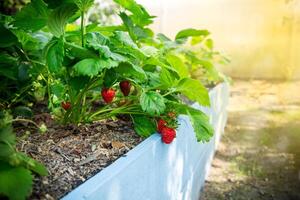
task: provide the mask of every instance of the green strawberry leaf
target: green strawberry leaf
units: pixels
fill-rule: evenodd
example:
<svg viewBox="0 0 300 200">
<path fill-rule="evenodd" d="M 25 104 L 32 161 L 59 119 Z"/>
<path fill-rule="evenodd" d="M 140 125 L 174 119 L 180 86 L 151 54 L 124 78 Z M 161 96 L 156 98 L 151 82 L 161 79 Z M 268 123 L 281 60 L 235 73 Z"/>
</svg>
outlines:
<svg viewBox="0 0 300 200">
<path fill-rule="evenodd" d="M 175 85 L 176 85 L 177 80 L 175 76 L 174 77 L 174 73 L 168 72 L 170 71 L 164 68 L 162 68 L 159 75 L 160 79 L 161 85 L 160 89 L 168 89 L 174 86 Z"/>
<path fill-rule="evenodd" d="M 5 38 L 6 39 L 1 39 L 0 42 L 0 48 L 3 48 L 11 46 L 17 43 L 18 41 L 17 37 L 8 29 L 2 24 L 0 24 L 0 36 L 1 38 Z"/>
<path fill-rule="evenodd" d="M 158 53 L 158 49 L 152 46 L 143 46 L 141 49 L 141 50 L 145 55 L 149 57 L 154 56 L 156 56 Z"/>
<path fill-rule="evenodd" d="M 209 122 L 209 119 L 206 114 L 205 114 L 201 111 L 193 108 L 185 104 L 170 101 L 167 102 L 168 107 L 174 109 L 177 113 L 178 114 L 188 115 L 190 117 L 191 123 L 194 129 L 196 136 L 198 142 L 208 142 L 213 135 L 214 131 L 212 127 Z"/>
<path fill-rule="evenodd" d="M 3 195 L 7 197 L 11 200 L 24 200 L 30 195 L 33 182 L 33 177 L 30 171 L 22 167 L 13 167 L 6 163 L 2 161 L 0 161 L 0 195 Z"/>
<path fill-rule="evenodd" d="M 2 125 L 4 126 L 0 127 L 0 143 L 9 145 L 10 146 L 14 147 L 16 142 L 15 139 L 16 141 L 15 133 L 14 135 L 12 127 L 7 125 Z"/>
<path fill-rule="evenodd" d="M 176 87 L 176 91 L 180 92 L 191 100 L 194 101 L 198 102 L 201 105 L 205 106 L 209 106 L 210 104 L 210 102 L 208 92 L 206 88 L 197 80 L 189 78 L 185 78 L 181 80 L 180 80 L 177 86 Z"/>
<path fill-rule="evenodd" d="M 99 73 L 104 69 L 109 69 L 118 66 L 118 62 L 114 61 L 110 59 L 102 59 L 86 58 L 88 59 L 84 59 L 75 64 L 74 67 L 75 70 L 78 75 L 83 75 L 92 77 L 97 75 Z"/>
<path fill-rule="evenodd" d="M 131 47 L 135 49 L 138 49 L 138 46 L 137 45 L 131 38 L 128 34 L 127 32 L 121 31 L 116 31 L 115 34 L 115 38 L 122 43 L 124 43 L 122 44 L 130 47 Z"/>
<path fill-rule="evenodd" d="M 209 31 L 205 30 L 199 30 L 191 28 L 187 29 L 186 29 L 179 31 L 181 32 L 178 32 L 175 38 L 177 40 L 187 38 L 193 36 L 206 36 L 210 34 Z"/>
<path fill-rule="evenodd" d="M 168 54 L 166 58 L 168 62 L 178 73 L 178 74 L 180 77 L 181 78 L 189 77 L 189 72 L 187 67 L 182 61 L 179 57 L 173 54 Z"/>
<path fill-rule="evenodd" d="M 18 70 L 17 72 L 18 59 L 10 55 L 3 53 L 1 54 L 0 55 L 0 71 L 1 75 L 15 81 L 16 80 L 18 79 Z"/>
<path fill-rule="evenodd" d="M 64 99 L 64 95 L 66 91 L 66 87 L 61 82 L 57 80 L 57 81 L 54 82 L 49 85 L 50 87 L 52 98 L 54 99 L 53 102 L 55 104 L 59 104 Z"/>
<path fill-rule="evenodd" d="M 15 135 L 11 126 L 7 125 L 1 124 L 0 131 L 0 150 L 1 148 L 0 155 L 0 160 L 7 160 L 10 155 L 11 155 L 16 152 L 15 151 L 14 148 L 16 143 L 16 139 Z M 0 120 L 2 120 L 1 118 Z"/>
<path fill-rule="evenodd" d="M 18 117 L 28 118 L 32 118 L 33 117 L 33 113 L 31 109 L 29 107 L 23 106 L 17 106 L 17 107 L 13 109 L 13 114 L 15 118 Z"/>
<path fill-rule="evenodd" d="M 148 113 L 153 116 L 157 115 L 157 116 L 163 113 L 165 113 L 164 112 L 166 108 L 165 101 L 164 97 L 159 94 L 159 93 L 152 91 L 142 92 L 140 99 L 140 104 L 142 108 L 142 110 Z"/>
<path fill-rule="evenodd" d="M 149 15 L 149 14 L 145 9 L 144 7 L 138 4 L 133 0 L 114 0 L 115 2 L 132 13 L 133 14 L 131 17 L 134 23 L 138 25 L 143 27 L 144 26 L 153 23 L 152 17 L 153 19 L 154 17 Z"/>
<path fill-rule="evenodd" d="M 211 50 L 213 49 L 214 45 L 213 40 L 211 39 L 207 39 L 205 42 L 206 47 Z"/>
<path fill-rule="evenodd" d="M 60 40 L 53 40 L 49 42 L 46 48 L 46 61 L 50 72 L 59 72 L 61 69 L 64 57 L 64 45 L 63 41 L 59 39 Z"/>
<path fill-rule="evenodd" d="M 199 142 L 204 142 L 204 141 L 208 142 L 213 135 L 214 131 L 212 127 L 209 122 L 209 118 L 203 113 L 198 110 L 194 109 L 187 109 L 187 113 L 189 116 L 191 120 L 192 125 L 195 131 L 197 140 Z"/>
<path fill-rule="evenodd" d="M 156 125 L 154 121 L 150 118 L 146 116 L 140 115 L 132 115 L 132 117 L 134 125 L 134 129 L 138 135 L 142 136 L 143 137 L 148 137 L 154 133 L 156 132 Z"/>
<path fill-rule="evenodd" d="M 48 8 L 47 10 L 47 5 L 41 0 L 33 0 L 28 4 L 21 9 L 21 11 L 16 14 L 15 20 L 13 23 L 14 26 L 19 28 L 21 29 L 35 31 L 39 30 L 44 27 L 47 23 L 49 12 Z"/>
<path fill-rule="evenodd" d="M 87 33 L 85 37 L 87 44 L 87 46 L 91 47 L 96 50 L 99 51 L 100 55 L 105 57 L 106 58 L 112 57 L 113 56 L 111 50 L 110 52 L 110 48 L 106 45 L 109 43 L 109 39 L 105 36 L 100 33 L 96 32 L 91 32 L 93 33 Z"/>
<path fill-rule="evenodd" d="M 74 4 L 65 4 L 57 8 L 51 12 L 48 21 L 48 26 L 49 30 L 54 36 L 59 37 L 63 35 L 64 35 L 64 28 L 68 21 L 70 17 L 71 17 L 75 14 L 77 10 L 77 6 Z"/>
<path fill-rule="evenodd" d="M 75 3 L 82 12 L 85 12 L 93 5 L 94 1 L 95 0 L 74 0 Z"/>
<path fill-rule="evenodd" d="M 86 34 L 85 37 L 87 44 L 92 47 L 97 47 L 99 45 L 107 45 L 109 41 L 109 38 L 98 32 L 90 32 Z"/>
<path fill-rule="evenodd" d="M 19 152 L 17 154 L 22 166 L 23 166 L 28 169 L 42 176 L 47 176 L 48 174 L 48 172 L 45 166 L 39 162 L 29 157 L 26 154 Z"/>
<path fill-rule="evenodd" d="M 119 73 L 121 76 L 126 77 L 131 77 L 136 79 L 139 80 L 143 81 L 143 80 L 147 79 L 147 77 L 145 71 L 140 67 L 136 65 L 127 62 L 123 62 L 125 63 L 121 63 L 116 69 L 115 67 L 115 71 Z"/>
<path fill-rule="evenodd" d="M 130 36 L 134 41 L 144 39 L 151 38 L 153 35 L 153 33 L 151 29 L 145 28 L 142 27 L 134 24 L 131 18 L 125 12 L 121 12 L 119 15 L 121 18 L 123 22 L 127 29 Z"/>
</svg>

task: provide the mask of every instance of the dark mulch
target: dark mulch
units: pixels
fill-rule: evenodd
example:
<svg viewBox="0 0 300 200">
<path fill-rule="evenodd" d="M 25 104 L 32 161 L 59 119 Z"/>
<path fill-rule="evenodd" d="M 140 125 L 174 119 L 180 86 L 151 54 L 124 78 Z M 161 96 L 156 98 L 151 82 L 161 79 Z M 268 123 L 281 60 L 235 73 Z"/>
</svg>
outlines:
<svg viewBox="0 0 300 200">
<path fill-rule="evenodd" d="M 141 142 L 143 140 L 133 130 L 131 122 L 119 119 L 115 121 L 109 120 L 92 123 L 94 124 L 76 126 L 72 125 L 63 126 L 55 124 L 51 119 L 50 114 L 40 114 L 35 116 L 36 123 L 46 122 L 48 129 L 46 133 L 41 134 L 32 128 L 21 125 L 16 128 L 19 137 L 21 138 L 17 146 L 19 150 L 26 153 L 35 159 L 45 164 L 49 172 L 49 176 L 43 177 L 36 176 L 34 183 L 33 192 L 30 199 L 58 199 L 62 197 L 82 183 L 103 169 Z"/>
</svg>

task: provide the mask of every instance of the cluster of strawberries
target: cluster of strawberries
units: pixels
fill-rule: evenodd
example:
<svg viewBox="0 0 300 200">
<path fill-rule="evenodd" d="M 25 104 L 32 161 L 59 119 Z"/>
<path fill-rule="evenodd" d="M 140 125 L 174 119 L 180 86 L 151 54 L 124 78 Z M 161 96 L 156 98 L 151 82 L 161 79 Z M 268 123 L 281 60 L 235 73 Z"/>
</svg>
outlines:
<svg viewBox="0 0 300 200">
<path fill-rule="evenodd" d="M 103 88 L 101 92 L 101 95 L 105 103 L 111 103 L 113 100 L 115 96 L 116 92 L 117 91 L 112 88 Z M 127 80 L 126 80 L 119 82 L 120 89 L 124 96 L 128 96 L 130 92 L 131 87 L 131 83 Z M 68 110 L 71 108 L 71 102 L 67 101 L 66 102 L 62 102 L 61 105 L 62 108 L 67 111 Z"/>
<path fill-rule="evenodd" d="M 168 112 L 167 116 L 167 120 L 163 119 L 159 119 L 157 122 L 157 129 L 158 133 L 160 133 L 162 137 L 162 141 L 166 144 L 170 144 L 174 139 L 176 136 L 176 131 L 171 124 L 177 124 L 176 119 L 176 114 L 173 112 Z M 113 100 L 117 91 L 112 88 L 103 88 L 101 92 L 101 95 L 105 103 L 111 103 Z M 126 80 L 119 82 L 120 89 L 124 96 L 128 96 L 130 92 L 131 87 L 131 83 L 127 80 Z M 68 102 L 62 102 L 61 105 L 63 109 L 67 111 L 67 110 L 71 109 L 71 102 L 66 101 Z"/>
<path fill-rule="evenodd" d="M 101 92 L 102 97 L 105 102 L 107 103 L 111 103 L 113 100 L 115 96 L 116 91 L 112 88 L 103 88 Z M 128 96 L 130 92 L 131 87 L 131 83 L 127 80 L 126 80 L 119 82 L 120 89 L 124 96 Z"/>
<path fill-rule="evenodd" d="M 169 126 L 167 121 L 163 119 L 159 119 L 157 123 L 157 132 L 161 134 L 162 140 L 165 144 L 169 144 L 173 141 L 176 136 L 176 132 L 175 128 Z M 169 111 L 168 116 L 172 121 L 176 120 L 176 114 L 174 112 L 170 112 Z"/>
</svg>

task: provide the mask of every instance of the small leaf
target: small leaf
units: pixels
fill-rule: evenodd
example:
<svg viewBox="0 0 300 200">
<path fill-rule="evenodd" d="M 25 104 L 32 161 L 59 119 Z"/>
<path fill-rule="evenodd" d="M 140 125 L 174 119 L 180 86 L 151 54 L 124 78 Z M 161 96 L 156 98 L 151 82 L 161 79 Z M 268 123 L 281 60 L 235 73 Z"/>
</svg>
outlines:
<svg viewBox="0 0 300 200">
<path fill-rule="evenodd" d="M 139 24 L 137 25 L 143 26 L 151 24 L 154 21 L 152 20 L 153 16 L 150 16 L 143 6 L 142 6 L 138 4 L 133 0 L 114 0 L 115 2 L 124 8 L 128 10 L 133 14 L 131 17 L 134 23 Z"/>
<path fill-rule="evenodd" d="M 86 12 L 89 8 L 90 7 L 93 5 L 94 1 L 95 0 L 74 0 L 74 1 L 79 8 L 82 12 Z"/>
<path fill-rule="evenodd" d="M 108 44 L 109 40 L 107 37 L 97 32 L 92 32 L 94 33 L 87 33 L 85 37 L 87 42 L 87 44 L 88 46 L 94 48 L 92 49 L 98 50 L 100 54 L 104 56 L 106 58 L 108 58 L 112 56 L 112 52 L 111 52 L 109 47 L 105 44 Z"/>
<path fill-rule="evenodd" d="M 19 106 L 13 109 L 13 114 L 15 118 L 18 117 L 32 118 L 33 117 L 33 113 L 31 109 L 29 107 L 23 106 Z"/>
<path fill-rule="evenodd" d="M 110 88 L 113 84 L 117 82 L 117 79 L 119 74 L 117 74 L 115 70 L 111 69 L 109 70 L 107 70 L 105 74 L 104 81 L 103 79 L 103 84 L 106 88 Z"/>
<path fill-rule="evenodd" d="M 138 115 L 134 115 L 132 116 L 134 125 L 134 129 L 138 135 L 142 136 L 143 137 L 148 137 L 154 133 L 156 132 L 156 126 L 155 122 L 148 117 L 146 116 Z"/>
<path fill-rule="evenodd" d="M 197 140 L 199 142 L 204 142 L 204 141 L 208 142 L 213 135 L 214 132 L 212 127 L 209 122 L 209 118 L 203 113 L 198 110 L 194 109 L 187 109 L 187 112 L 191 120 L 192 125 L 195 131 Z"/>
<path fill-rule="evenodd" d="M 185 38 L 193 36 L 206 36 L 210 34 L 207 30 L 200 30 L 189 28 L 191 29 L 186 29 L 182 30 L 179 32 L 177 34 L 175 38 L 176 40 Z"/>
<path fill-rule="evenodd" d="M 15 153 L 14 146 L 15 148 L 16 139 L 15 135 L 11 126 L 9 125 L 2 125 L 1 123 L 0 132 L 0 150 L 1 148 L 0 155 L 0 160 L 7 160 L 9 156 Z M 0 120 L 4 120 L 2 119 L 0 119 Z"/>
<path fill-rule="evenodd" d="M 177 71 L 179 76 L 182 78 L 188 77 L 189 76 L 189 72 L 187 67 L 182 61 L 179 57 L 173 54 L 168 54 L 166 58 L 169 64 Z"/>
<path fill-rule="evenodd" d="M 53 95 L 54 99 L 57 99 L 57 102 L 52 102 L 55 104 L 59 103 L 63 100 L 65 92 L 66 92 L 66 87 L 61 82 L 57 80 L 57 81 L 54 82 L 50 84 L 49 83 L 51 91 L 51 95 Z"/>
<path fill-rule="evenodd" d="M 30 157 L 29 158 L 26 154 L 19 152 L 17 154 L 18 159 L 19 159 L 22 166 L 42 176 L 47 176 L 48 174 L 48 172 L 45 166 L 41 163 L 35 160 Z"/>
<path fill-rule="evenodd" d="M 52 42 L 51 40 L 47 49 L 46 57 L 46 61 L 50 72 L 57 72 L 61 69 L 64 57 L 64 44 L 62 40 L 53 40 Z"/>
<path fill-rule="evenodd" d="M 87 42 L 87 44 L 93 47 L 97 47 L 99 45 L 107 45 L 109 41 L 109 38 L 108 38 L 100 33 L 98 32 L 90 32 L 85 35 L 85 38 Z"/>
<path fill-rule="evenodd" d="M 136 49 L 138 48 L 137 44 L 132 40 L 128 34 L 129 33 L 127 33 L 123 31 L 116 31 L 115 34 L 116 39 L 121 42 L 125 45 Z"/>
<path fill-rule="evenodd" d="M 209 118 L 201 111 L 193 108 L 185 104 L 175 102 L 171 101 L 166 102 L 170 108 L 174 109 L 177 113 L 178 114 L 182 114 L 187 115 L 189 116 L 196 135 L 197 141 L 200 142 L 209 141 L 209 140 L 213 135 L 214 131 L 212 127 L 209 122 Z"/>
<path fill-rule="evenodd" d="M 0 42 L 0 48 L 3 48 L 11 46 L 18 42 L 17 38 L 10 30 L 3 26 L 5 25 L 1 24 L 0 25 L 0 38 L 4 38 L 6 39 L 1 39 Z"/>
<path fill-rule="evenodd" d="M 127 63 L 122 63 L 114 70 L 124 77 L 132 77 L 139 80 L 145 80 L 147 77 L 145 71 L 140 67 L 136 65 L 129 63 L 125 62 Z"/>
<path fill-rule="evenodd" d="M 208 39 L 205 41 L 205 45 L 211 50 L 213 49 L 214 45 L 213 40 L 212 39 Z"/>
<path fill-rule="evenodd" d="M 121 12 L 119 15 L 121 18 L 128 31 L 130 36 L 134 41 L 144 39 L 151 38 L 153 35 L 153 33 L 151 29 L 147 28 L 143 28 L 143 27 L 133 23 L 132 18 L 134 16 L 129 17 L 125 12 Z"/>
<path fill-rule="evenodd" d="M 0 150 L 1 148 L 0 155 L 0 160 L 6 160 L 9 156 L 15 152 L 7 143 L 2 143 L 4 142 L 0 141 Z"/>
<path fill-rule="evenodd" d="M 160 81 L 162 85 L 163 90 L 164 89 L 167 89 L 172 87 L 176 84 L 176 80 L 177 81 L 175 76 L 166 69 L 164 68 L 162 68 L 159 75 L 160 77 Z"/>
<path fill-rule="evenodd" d="M 193 58 L 192 58 L 194 63 L 201 65 L 204 69 L 206 73 L 206 75 L 207 77 L 212 79 L 213 80 L 218 80 L 220 78 L 219 71 L 216 69 L 211 61 L 202 59 L 199 59 L 195 57 Z"/>
<path fill-rule="evenodd" d="M 65 4 L 61 6 L 52 11 L 52 12 L 49 17 L 48 22 L 48 27 L 50 31 L 54 36 L 59 37 L 64 34 L 64 28 L 68 21 L 70 17 L 71 17 L 76 13 L 77 9 L 76 5 L 74 4 Z"/>
<path fill-rule="evenodd" d="M 44 27 L 47 23 L 49 12 L 47 8 L 47 5 L 41 0 L 33 0 L 28 4 L 21 9 L 21 11 L 16 14 L 15 20 L 13 23 L 13 25 L 19 28 L 26 30 L 30 30 L 35 31 L 39 30 Z"/>
<path fill-rule="evenodd" d="M 140 103 L 143 111 L 144 111 L 154 116 L 155 115 L 159 115 L 163 113 L 165 111 L 166 107 L 164 100 L 164 99 L 165 98 L 158 93 L 153 91 L 149 91 L 147 92 L 143 92 L 140 98 Z"/>
<path fill-rule="evenodd" d="M 142 52 L 147 56 L 148 56 L 148 57 L 157 55 L 158 51 L 159 50 L 152 46 L 143 46 L 141 49 Z"/>
<path fill-rule="evenodd" d="M 86 76 L 77 76 L 70 78 L 69 84 L 72 89 L 72 92 L 76 93 L 73 95 L 77 95 L 81 89 L 83 89 L 89 82 L 91 80 L 90 77 Z"/>
<path fill-rule="evenodd" d="M 196 101 L 200 104 L 205 106 L 209 106 L 210 104 L 208 93 L 207 89 L 197 80 L 189 78 L 185 78 L 181 80 L 180 81 L 175 89 L 179 92 L 180 92 L 191 100 L 194 101 Z"/>
<path fill-rule="evenodd" d="M 1 54 L 0 55 L 0 71 L 1 75 L 13 80 L 17 80 L 18 78 L 18 69 L 17 71 L 18 62 L 17 58 L 14 57 L 4 53 L 3 53 Z"/>
<path fill-rule="evenodd" d="M 2 161 L 0 161 L 0 193 L 1 195 L 5 195 L 7 197 L 11 200 L 24 200 L 30 195 L 33 182 L 33 177 L 30 171 L 22 167 L 13 167 L 6 163 Z"/>
<path fill-rule="evenodd" d="M 2 127 L 0 127 L 0 142 L 3 142 L 1 143 L 7 144 L 13 147 L 15 146 L 16 140 L 15 133 L 14 135 L 13 130 L 11 126 L 9 125 L 2 125 Z"/>
<path fill-rule="evenodd" d="M 161 33 L 159 33 L 158 32 L 157 37 L 161 42 L 171 42 L 171 39 L 170 39 L 165 35 Z"/>
<path fill-rule="evenodd" d="M 118 62 L 114 61 L 110 59 L 100 59 L 88 58 L 83 60 L 82 60 L 75 64 L 74 67 L 74 68 L 78 75 L 84 75 L 89 76 L 91 77 L 96 75 L 102 71 L 104 69 L 110 69 L 110 68 L 118 66 Z"/>
</svg>

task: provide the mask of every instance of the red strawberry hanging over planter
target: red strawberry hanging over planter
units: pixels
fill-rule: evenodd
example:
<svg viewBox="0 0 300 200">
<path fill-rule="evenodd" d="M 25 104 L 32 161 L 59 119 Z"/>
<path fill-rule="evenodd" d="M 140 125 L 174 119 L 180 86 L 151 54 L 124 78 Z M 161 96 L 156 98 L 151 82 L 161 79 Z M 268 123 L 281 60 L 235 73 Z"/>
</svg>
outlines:
<svg viewBox="0 0 300 200">
<path fill-rule="evenodd" d="M 101 92 L 101 93 L 103 100 L 107 103 L 111 103 L 113 100 L 115 96 L 115 90 L 111 88 L 103 88 Z"/>
<path fill-rule="evenodd" d="M 163 128 L 166 127 L 167 123 L 165 120 L 161 119 L 159 119 L 157 123 L 157 130 L 160 134 L 161 133 Z"/>
<path fill-rule="evenodd" d="M 131 83 L 127 80 L 123 80 L 125 81 L 121 81 L 119 84 L 121 91 L 122 92 L 124 96 L 128 96 L 130 92 L 131 87 Z"/>
<path fill-rule="evenodd" d="M 175 129 L 167 127 L 164 127 L 161 132 L 162 137 L 162 141 L 166 144 L 170 144 L 174 139 L 176 137 L 176 133 Z"/>
<path fill-rule="evenodd" d="M 71 103 L 69 102 L 61 102 L 61 107 L 65 110 L 67 111 L 68 110 L 71 108 Z"/>
</svg>

